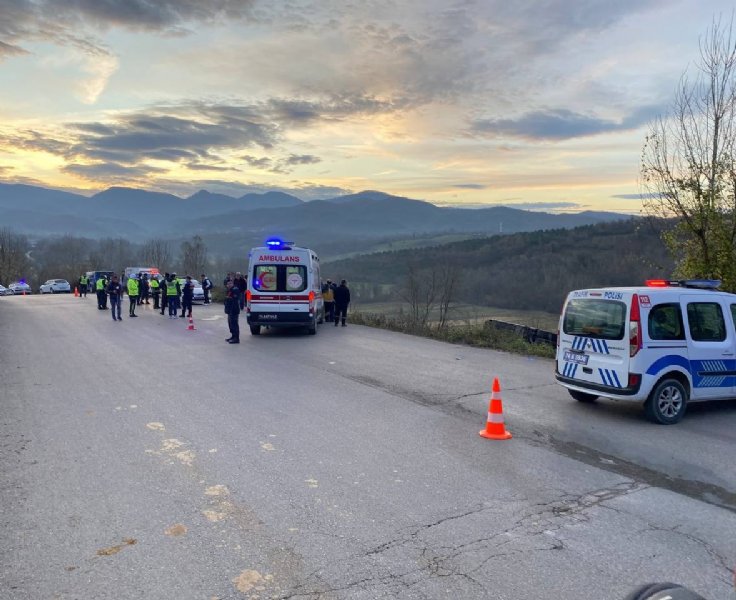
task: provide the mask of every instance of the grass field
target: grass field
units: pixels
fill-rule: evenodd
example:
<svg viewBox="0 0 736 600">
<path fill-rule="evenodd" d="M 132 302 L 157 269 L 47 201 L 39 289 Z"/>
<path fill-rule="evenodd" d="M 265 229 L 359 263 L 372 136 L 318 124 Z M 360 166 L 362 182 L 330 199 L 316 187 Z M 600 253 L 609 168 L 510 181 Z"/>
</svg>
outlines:
<svg viewBox="0 0 736 600">
<path fill-rule="evenodd" d="M 489 319 L 494 319 L 536 328 L 553 332 L 557 330 L 559 315 L 538 311 L 525 311 L 466 304 L 459 304 L 452 307 L 450 313 L 450 322 L 457 323 L 479 324 Z M 366 313 L 372 313 L 395 317 L 402 313 L 402 305 L 405 312 L 407 305 L 396 302 L 389 303 L 355 303 L 350 309 Z M 430 321 L 437 321 L 439 317 L 436 310 L 430 316 Z"/>
</svg>

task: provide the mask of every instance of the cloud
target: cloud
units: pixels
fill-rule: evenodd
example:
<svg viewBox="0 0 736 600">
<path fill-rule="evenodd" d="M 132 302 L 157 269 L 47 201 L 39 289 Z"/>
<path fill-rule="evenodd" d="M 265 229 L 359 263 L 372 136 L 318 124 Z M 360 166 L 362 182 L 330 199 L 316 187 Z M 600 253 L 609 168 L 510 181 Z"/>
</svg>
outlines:
<svg viewBox="0 0 736 600">
<path fill-rule="evenodd" d="M 0 61 L 5 57 L 22 55 L 27 54 L 29 53 L 21 47 L 6 43 L 0 40 Z"/>
<path fill-rule="evenodd" d="M 64 171 L 78 176 L 89 181 L 96 182 L 101 180 L 113 183 L 127 183 L 133 181 L 145 181 L 150 175 L 165 173 L 166 169 L 159 168 L 145 165 L 129 166 L 107 162 L 109 163 L 89 164 L 79 164 L 75 163 L 67 164 L 63 169 Z"/>
<path fill-rule="evenodd" d="M 635 194 L 620 194 L 609 196 L 612 198 L 628 200 L 653 199 L 656 199 L 660 197 L 660 194 L 652 193 L 639 193 Z"/>
<path fill-rule="evenodd" d="M 469 183 L 462 184 L 454 184 L 452 188 L 477 190 L 485 189 L 489 186 L 483 184 Z"/>
<path fill-rule="evenodd" d="M 622 119 L 617 121 L 580 114 L 567 109 L 554 109 L 530 112 L 515 119 L 478 119 L 471 124 L 471 131 L 476 134 L 494 136 L 506 136 L 522 138 L 530 140 L 562 140 L 605 133 L 635 129 L 645 124 L 661 112 L 659 107 L 646 106 L 638 109 Z"/>
</svg>

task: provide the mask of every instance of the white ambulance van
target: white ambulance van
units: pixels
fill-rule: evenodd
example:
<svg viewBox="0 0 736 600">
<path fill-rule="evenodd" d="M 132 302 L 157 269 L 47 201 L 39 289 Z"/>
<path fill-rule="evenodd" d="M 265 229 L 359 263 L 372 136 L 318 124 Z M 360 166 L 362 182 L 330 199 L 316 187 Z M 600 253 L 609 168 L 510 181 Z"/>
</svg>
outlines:
<svg viewBox="0 0 736 600">
<path fill-rule="evenodd" d="M 642 402 L 648 419 L 661 424 L 674 424 L 683 417 L 688 402 L 736 398 L 736 295 L 718 291 L 719 281 L 709 280 L 670 281 L 664 280 L 648 280 L 645 287 L 576 290 L 568 295 L 560 318 L 556 359 L 556 379 L 579 402 L 593 402 L 597 397 Z"/>
<path fill-rule="evenodd" d="M 292 243 L 273 238 L 266 241 L 266 246 L 252 248 L 249 254 L 248 283 L 246 294 L 246 316 L 252 335 L 259 335 L 263 326 L 274 327 L 304 326 L 312 336 L 317 331 L 316 324 L 324 322 L 324 303 L 322 299 L 319 257 L 311 249 L 296 247 Z"/>
</svg>

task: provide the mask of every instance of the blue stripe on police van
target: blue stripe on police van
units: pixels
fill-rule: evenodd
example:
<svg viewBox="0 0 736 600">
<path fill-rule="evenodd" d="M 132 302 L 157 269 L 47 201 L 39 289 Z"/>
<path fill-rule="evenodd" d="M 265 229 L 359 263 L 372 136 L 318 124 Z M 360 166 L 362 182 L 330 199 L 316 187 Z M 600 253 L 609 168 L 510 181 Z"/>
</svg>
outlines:
<svg viewBox="0 0 736 600">
<path fill-rule="evenodd" d="M 612 376 L 615 381 L 616 386 L 620 388 L 622 387 L 622 386 L 618 377 L 615 371 L 612 370 L 611 373 Z"/>
<path fill-rule="evenodd" d="M 604 347 L 604 350 L 605 354 L 609 354 L 610 352 L 610 351 L 605 340 L 601 340 L 602 343 Z"/>
<path fill-rule="evenodd" d="M 723 383 L 726 379 L 726 376 L 709 376 L 701 378 L 696 384 L 696 387 L 722 387 Z"/>
<path fill-rule="evenodd" d="M 608 377 L 607 371 L 601 368 L 599 368 L 599 373 L 604 384 L 611 386 L 611 383 Z"/>
<path fill-rule="evenodd" d="M 603 351 L 600 344 L 598 340 L 594 339 L 591 339 L 591 345 L 594 351 L 599 353 Z"/>
</svg>

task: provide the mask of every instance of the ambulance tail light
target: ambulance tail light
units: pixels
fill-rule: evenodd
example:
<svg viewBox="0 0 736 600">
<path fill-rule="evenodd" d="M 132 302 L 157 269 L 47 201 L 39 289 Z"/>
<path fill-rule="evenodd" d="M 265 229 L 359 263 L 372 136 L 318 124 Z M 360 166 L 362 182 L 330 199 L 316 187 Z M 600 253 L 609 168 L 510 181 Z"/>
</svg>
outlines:
<svg viewBox="0 0 736 600">
<path fill-rule="evenodd" d="M 637 294 L 633 294 L 631 302 L 630 315 L 629 337 L 630 357 L 634 357 L 642 347 L 642 335 L 640 318 L 639 299 Z"/>
<path fill-rule="evenodd" d="M 308 296 L 309 302 L 309 313 L 311 317 L 314 313 L 315 292 L 313 290 L 311 291 L 310 291 Z"/>
<path fill-rule="evenodd" d="M 250 314 L 251 310 L 251 300 L 252 294 L 250 290 L 246 290 L 246 314 Z"/>
</svg>

